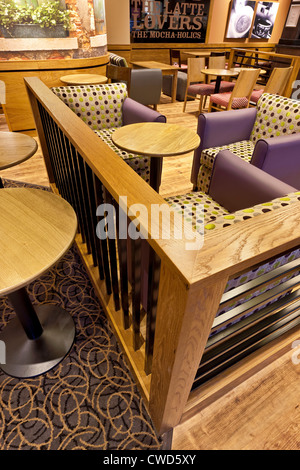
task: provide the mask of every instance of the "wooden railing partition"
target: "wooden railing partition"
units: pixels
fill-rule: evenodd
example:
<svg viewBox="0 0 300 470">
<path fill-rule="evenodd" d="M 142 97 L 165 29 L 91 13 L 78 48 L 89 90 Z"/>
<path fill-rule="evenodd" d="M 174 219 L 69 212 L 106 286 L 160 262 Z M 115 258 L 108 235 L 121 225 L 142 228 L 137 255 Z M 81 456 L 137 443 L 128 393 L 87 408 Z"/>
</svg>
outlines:
<svg viewBox="0 0 300 470">
<path fill-rule="evenodd" d="M 288 67 L 292 65 L 293 69 L 282 96 L 290 97 L 293 90 L 293 84 L 295 80 L 299 79 L 300 61 L 300 57 L 291 55 L 263 51 L 258 48 L 253 49 L 241 48 L 232 48 L 229 55 L 228 68 L 240 65 L 260 68 L 266 71 L 266 74 L 261 76 L 258 82 L 264 85 L 267 81 L 274 67 Z"/>
<path fill-rule="evenodd" d="M 254 265 L 298 245 L 300 238 L 300 203 L 295 203 L 287 207 L 232 225 L 222 232 L 222 238 L 216 230 L 206 236 L 203 247 L 198 250 L 186 250 L 186 240 L 172 236 L 168 239 L 154 237 L 163 228 L 158 220 L 151 221 L 151 206 L 164 204 L 165 200 L 144 181 L 79 118 L 37 78 L 26 78 L 25 80 L 51 185 L 57 191 L 72 204 L 78 214 L 79 230 L 76 242 L 96 291 L 126 356 L 159 435 L 171 430 L 186 416 L 190 416 L 199 405 L 196 391 L 190 392 L 228 278 Z M 128 224 L 134 223 L 145 239 L 125 239 L 118 236 L 120 228 L 118 223 L 120 211 Z M 95 235 L 99 221 L 103 226 L 110 221 L 116 232 L 116 238 L 101 240 Z M 103 203 L 112 203 L 116 209 L 116 218 L 112 217 L 108 210 L 96 215 L 97 206 Z M 145 209 L 136 217 L 128 211 L 135 204 L 142 204 Z M 145 253 L 148 266 L 148 280 L 143 284 L 142 266 Z M 218 383 L 214 388 L 213 395 L 222 390 L 222 385 Z M 146 289 L 147 302 L 143 301 Z M 229 388 L 227 379 L 225 390 Z"/>
</svg>

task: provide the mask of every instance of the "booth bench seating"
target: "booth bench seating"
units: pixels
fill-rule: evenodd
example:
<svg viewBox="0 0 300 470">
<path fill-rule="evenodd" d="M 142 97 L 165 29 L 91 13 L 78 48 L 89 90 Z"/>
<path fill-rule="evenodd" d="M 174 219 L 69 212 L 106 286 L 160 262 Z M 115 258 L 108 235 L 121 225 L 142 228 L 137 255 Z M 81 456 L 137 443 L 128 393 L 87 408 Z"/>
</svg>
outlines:
<svg viewBox="0 0 300 470">
<path fill-rule="evenodd" d="M 299 338 L 300 278 L 299 246 L 300 234 L 300 196 L 296 186 L 285 183 L 226 150 L 219 152 L 214 160 L 207 190 L 164 199 L 122 160 L 119 155 L 37 78 L 31 77 L 25 79 L 52 188 L 70 202 L 78 213 L 79 229 L 76 244 L 96 292 L 116 334 L 157 431 L 162 436 L 170 436 L 174 427 L 229 391 L 238 383 L 249 377 L 291 347 L 292 338 Z M 191 231 L 204 233 L 203 246 L 186 250 L 186 240 L 165 232 L 165 224 L 148 218 L 153 207 L 163 207 L 166 214 L 177 214 L 182 225 L 182 211 L 188 207 L 183 216 Z M 121 212 L 127 216 L 126 221 L 142 231 L 142 237 L 125 237 L 119 233 L 118 217 Z M 96 238 L 96 227 L 99 222 L 115 223 L 115 237 L 111 239 Z M 113 202 L 115 217 L 96 215 L 96 208 L 103 198 Z M 196 210 L 199 204 L 203 206 L 203 212 Z M 143 258 L 146 244 L 147 259 Z"/>
<path fill-rule="evenodd" d="M 286 97 L 264 93 L 259 100 L 256 108 L 251 108 L 239 110 L 226 111 L 226 113 L 208 113 L 200 115 L 198 121 L 198 133 L 201 139 L 200 145 L 194 154 L 191 178 L 194 188 L 207 192 L 214 160 L 219 151 L 227 149 L 244 160 L 285 182 L 300 189 L 300 161 L 299 156 L 300 134 L 300 102 Z"/>
<path fill-rule="evenodd" d="M 266 332 L 275 331 L 284 323 L 289 324 L 288 314 L 283 308 L 292 298 L 293 287 L 299 283 L 300 265 L 300 249 L 297 248 L 245 272 L 227 282 L 205 349 L 193 386 L 196 387 L 213 377 L 258 347 L 257 343 L 264 338 L 264 342 L 268 341 Z M 166 200 L 176 212 L 181 213 L 188 223 L 192 224 L 194 229 L 202 233 L 204 238 L 209 231 L 217 231 L 222 238 L 222 233 L 226 232 L 227 227 L 294 203 L 300 200 L 300 192 L 241 159 L 227 150 L 223 150 L 215 156 L 208 193 L 198 191 L 183 195 L 169 197 Z M 282 310 L 277 314 L 278 305 Z"/>
<path fill-rule="evenodd" d="M 112 133 L 118 128 L 125 125 L 140 122 L 166 122 L 166 117 L 156 111 L 145 106 L 128 97 L 126 84 L 122 83 L 113 83 L 104 85 L 55 87 L 51 90 L 108 145 L 147 182 L 150 183 L 150 159 L 151 158 L 127 152 L 116 147 L 112 141 Z"/>
</svg>

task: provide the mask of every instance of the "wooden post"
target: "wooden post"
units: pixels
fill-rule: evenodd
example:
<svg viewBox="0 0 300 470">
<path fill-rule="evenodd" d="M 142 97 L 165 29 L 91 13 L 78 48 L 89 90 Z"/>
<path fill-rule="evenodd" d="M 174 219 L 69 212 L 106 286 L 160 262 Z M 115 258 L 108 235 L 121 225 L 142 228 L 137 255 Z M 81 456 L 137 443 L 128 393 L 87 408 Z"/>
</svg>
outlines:
<svg viewBox="0 0 300 470">
<path fill-rule="evenodd" d="M 156 329 L 149 406 L 150 412 L 158 433 L 163 434 L 178 424 L 188 398 L 194 378 L 214 320 L 227 281 L 227 277 L 214 282 L 205 281 L 188 286 L 168 268 L 166 264 L 162 263 L 160 279 Z"/>
</svg>

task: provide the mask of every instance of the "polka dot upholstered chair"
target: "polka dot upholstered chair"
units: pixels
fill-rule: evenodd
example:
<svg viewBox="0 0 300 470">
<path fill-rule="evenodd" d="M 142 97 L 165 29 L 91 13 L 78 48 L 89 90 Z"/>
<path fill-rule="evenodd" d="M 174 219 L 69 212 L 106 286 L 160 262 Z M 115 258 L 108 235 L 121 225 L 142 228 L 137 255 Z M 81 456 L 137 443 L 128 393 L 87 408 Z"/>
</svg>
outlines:
<svg viewBox="0 0 300 470">
<path fill-rule="evenodd" d="M 221 230 L 225 234 L 227 227 L 237 223 L 239 224 L 246 220 L 300 201 L 300 192 L 293 187 L 284 183 L 249 164 L 226 149 L 218 153 L 212 173 L 208 193 L 197 191 L 182 195 L 165 198 L 173 210 L 181 214 L 184 218 L 186 223 L 190 223 L 194 229 L 204 235 L 209 232 L 217 231 L 222 238 Z M 217 317 L 225 313 L 234 312 L 235 307 L 239 306 L 296 276 L 300 274 L 300 267 L 296 270 L 289 270 L 280 280 L 276 279 L 276 270 L 300 257 L 300 248 L 296 248 L 262 263 L 234 278 L 229 278 L 224 295 L 233 289 L 241 286 L 245 286 L 251 281 L 257 280 L 257 284 L 262 283 L 262 287 L 246 292 L 244 296 L 236 296 L 229 302 L 222 305 L 217 313 Z M 251 309 L 247 310 L 247 317 L 258 311 L 254 301 Z M 280 288 L 276 296 L 270 301 L 275 303 L 282 294 Z M 211 334 L 215 334 L 220 330 L 216 325 Z M 269 282 L 263 283 L 264 276 L 268 274 Z M 239 316 L 237 321 L 243 320 L 245 316 Z M 266 306 L 261 304 L 260 309 Z M 232 325 L 232 320 L 227 326 Z M 218 326 L 218 321 L 214 322 Z"/>
<path fill-rule="evenodd" d="M 264 93 L 259 100 L 256 108 L 228 111 L 224 113 L 208 113 L 200 115 L 198 121 L 198 133 L 201 140 L 201 144 L 194 154 L 193 165 L 191 179 L 195 189 L 200 189 L 206 193 L 208 192 L 213 165 L 216 157 L 220 151 L 227 150 L 253 165 L 261 169 L 273 176 L 295 187 L 300 190 L 300 101 L 272 94 Z"/>
<path fill-rule="evenodd" d="M 98 85 L 65 86 L 52 88 L 53 92 L 69 107 L 108 145 L 147 182 L 150 183 L 150 158 L 123 151 L 114 145 L 111 138 L 113 133 L 117 128 L 127 124 L 138 122 L 145 122 L 149 121 L 166 122 L 165 116 L 127 97 L 126 83 L 112 83 L 112 84 Z"/>
</svg>

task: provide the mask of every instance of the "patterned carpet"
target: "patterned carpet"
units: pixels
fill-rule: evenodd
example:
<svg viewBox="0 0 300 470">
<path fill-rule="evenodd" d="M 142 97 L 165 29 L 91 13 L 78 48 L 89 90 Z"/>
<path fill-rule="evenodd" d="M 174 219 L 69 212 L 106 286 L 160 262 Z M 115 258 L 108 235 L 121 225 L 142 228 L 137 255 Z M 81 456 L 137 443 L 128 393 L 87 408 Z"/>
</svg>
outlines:
<svg viewBox="0 0 300 470">
<path fill-rule="evenodd" d="M 28 292 L 34 304 L 47 302 L 62 306 L 73 316 L 76 326 L 76 340 L 68 356 L 50 372 L 32 379 L 18 379 L 10 377 L 0 371 L 0 450 L 160 450 L 161 444 L 115 338 L 97 298 L 75 247 L 73 247 L 57 265 L 39 279 L 28 286 Z M 7 324 L 14 314 L 6 298 L 0 298 L 0 331 Z M 19 184 L 4 180 L 7 187 Z"/>
</svg>

